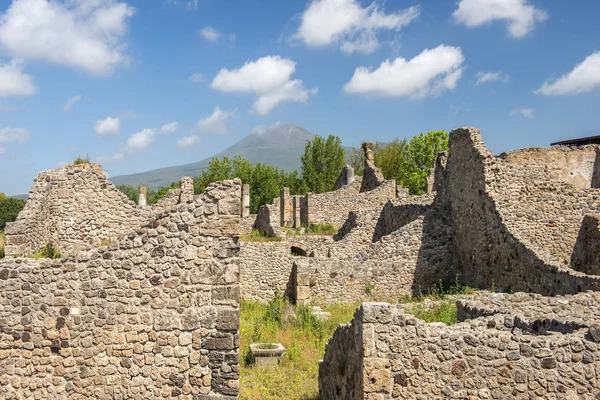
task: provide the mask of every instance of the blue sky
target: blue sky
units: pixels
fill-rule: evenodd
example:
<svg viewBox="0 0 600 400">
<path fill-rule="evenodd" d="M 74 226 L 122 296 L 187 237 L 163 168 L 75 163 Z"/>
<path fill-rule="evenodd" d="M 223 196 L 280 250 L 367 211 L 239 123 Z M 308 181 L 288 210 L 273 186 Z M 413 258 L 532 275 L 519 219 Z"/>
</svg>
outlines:
<svg viewBox="0 0 600 400">
<path fill-rule="evenodd" d="M 597 20 L 600 1 L 582 0 L 576 3 L 554 0 L 369 1 L 355 0 L 131 0 L 0 0 L 0 190 L 9 194 L 26 193 L 36 173 L 62 165 L 81 155 L 102 163 L 112 176 L 197 161 L 220 151 L 252 132 L 277 123 L 295 123 L 318 135 L 337 134 L 346 145 L 411 136 L 419 132 L 469 125 L 481 127 L 485 143 L 495 153 L 522 147 L 548 146 L 551 141 L 600 133 L 600 31 Z"/>
</svg>

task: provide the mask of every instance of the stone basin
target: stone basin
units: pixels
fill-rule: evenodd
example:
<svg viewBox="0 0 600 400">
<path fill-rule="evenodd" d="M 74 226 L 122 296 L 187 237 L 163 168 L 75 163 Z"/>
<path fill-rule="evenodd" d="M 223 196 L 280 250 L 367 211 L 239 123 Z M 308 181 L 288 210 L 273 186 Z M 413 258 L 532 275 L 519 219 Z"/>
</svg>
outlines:
<svg viewBox="0 0 600 400">
<path fill-rule="evenodd" d="M 254 343 L 250 344 L 250 348 L 255 365 L 260 366 L 276 366 L 281 360 L 285 351 L 285 349 L 283 345 L 279 343 Z"/>
</svg>

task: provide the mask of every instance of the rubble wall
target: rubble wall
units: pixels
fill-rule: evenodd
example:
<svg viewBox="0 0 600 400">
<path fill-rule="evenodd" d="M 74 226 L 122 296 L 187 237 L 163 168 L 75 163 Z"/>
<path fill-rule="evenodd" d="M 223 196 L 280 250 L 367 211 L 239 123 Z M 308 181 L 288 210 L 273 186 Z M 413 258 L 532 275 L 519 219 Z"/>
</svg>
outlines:
<svg viewBox="0 0 600 400">
<path fill-rule="evenodd" d="M 239 264 L 237 259 L 241 194 L 241 181 L 235 180 L 214 183 L 198 198 L 161 213 L 120 240 L 104 246 L 57 260 L 39 260 L 15 258 L 0 259 L 0 394 L 0 398 L 164 398 L 184 395 L 200 399 L 236 398 L 239 390 Z"/>
</svg>

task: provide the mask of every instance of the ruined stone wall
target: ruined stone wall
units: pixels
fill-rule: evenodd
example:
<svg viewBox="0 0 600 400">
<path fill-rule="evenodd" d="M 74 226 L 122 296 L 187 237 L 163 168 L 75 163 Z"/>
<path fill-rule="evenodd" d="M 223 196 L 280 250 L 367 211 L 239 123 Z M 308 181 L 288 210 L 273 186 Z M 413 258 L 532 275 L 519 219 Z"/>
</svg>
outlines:
<svg viewBox="0 0 600 400">
<path fill-rule="evenodd" d="M 595 214 L 591 215 L 585 215 L 576 241 L 571 259 L 571 264 L 573 268 L 586 274 L 596 275 L 600 275 L 600 215 Z"/>
<path fill-rule="evenodd" d="M 504 291 L 530 291 L 550 295 L 564 293 L 574 293 L 586 290 L 600 290 L 600 279 L 569 269 L 559 257 L 569 245 L 574 246 L 583 215 L 587 208 L 576 210 L 580 205 L 590 200 L 588 191 L 576 192 L 573 186 L 562 182 L 542 180 L 538 183 L 522 180 L 521 172 L 509 165 L 504 165 L 485 148 L 479 130 L 472 128 L 459 128 L 450 133 L 450 156 L 447 163 L 448 193 L 451 204 L 456 255 L 460 277 L 465 283 L 475 287 L 491 287 L 493 282 L 497 289 Z M 560 230 L 552 231 L 556 227 L 550 220 L 549 215 L 558 222 L 563 217 L 566 226 L 561 226 Z M 522 222 L 529 217 L 534 222 Z M 589 200 L 579 201 L 583 197 Z"/>
<path fill-rule="evenodd" d="M 358 211 L 371 208 L 378 206 L 382 207 L 389 200 L 396 199 L 396 184 L 394 180 L 385 181 L 379 186 L 372 190 L 367 192 L 359 193 L 360 183 L 360 179 L 355 179 L 354 183 L 335 191 L 319 194 L 313 194 L 313 202 L 312 213 L 314 216 L 314 222 L 319 223 L 329 223 L 333 225 L 337 228 L 341 227 L 347 219 L 349 211 Z"/>
<path fill-rule="evenodd" d="M 173 398 L 182 395 L 197 398 L 237 398 L 239 386 L 239 268 L 237 256 L 241 192 L 241 181 L 235 180 L 212 184 L 203 195 L 162 213 L 115 243 L 58 260 L 3 259 L 0 264 L 0 398 Z"/>
<path fill-rule="evenodd" d="M 27 203 L 15 222 L 7 225 L 6 232 L 6 255 L 13 255 L 33 253 L 44 247 L 47 243 L 51 243 L 60 250 L 63 254 L 99 245 L 103 241 L 116 240 L 124 233 L 137 227 L 150 218 L 152 210 L 139 208 L 110 182 L 99 164 L 86 164 L 70 165 L 60 169 L 42 172 L 35 177 Z"/>
<path fill-rule="evenodd" d="M 337 399 L 343 390 L 350 395 L 344 398 L 355 399 L 527 398 L 594 398 L 600 388 L 600 372 L 596 369 L 600 354 L 598 329 L 593 321 L 588 320 L 587 326 L 556 323 L 554 329 L 540 333 L 528 329 L 544 324 L 533 316 L 519 316 L 522 310 L 509 307 L 501 312 L 488 311 L 489 315 L 450 326 L 440 323 L 426 323 L 403 311 L 402 306 L 383 303 L 365 303 L 360 307 L 351 323 L 339 328 L 327 345 L 325 355 L 319 369 L 320 398 L 324 400 Z M 532 299 L 546 317 L 559 321 L 554 310 L 570 315 L 570 319 L 581 320 L 588 315 L 598 316 L 594 306 L 599 299 L 579 294 L 574 298 Z M 518 294 L 518 299 L 503 302 L 523 305 L 523 294 Z M 345 371 L 360 371 L 359 379 L 351 379 Z"/>
</svg>

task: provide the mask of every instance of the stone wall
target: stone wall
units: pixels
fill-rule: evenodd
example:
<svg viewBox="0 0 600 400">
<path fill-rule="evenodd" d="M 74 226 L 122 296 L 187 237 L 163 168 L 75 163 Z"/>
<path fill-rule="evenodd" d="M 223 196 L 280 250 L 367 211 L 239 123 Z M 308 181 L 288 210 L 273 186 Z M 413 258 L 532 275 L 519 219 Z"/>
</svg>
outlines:
<svg viewBox="0 0 600 400">
<path fill-rule="evenodd" d="M 60 169 L 42 172 L 37 175 L 30 190 L 27 203 L 15 222 L 7 225 L 5 233 L 6 237 L 6 255 L 13 255 L 33 253 L 44 247 L 48 243 L 53 243 L 63 254 L 100 245 L 104 241 L 115 240 L 129 230 L 133 230 L 149 219 L 152 214 L 152 210 L 139 208 L 109 181 L 106 173 L 99 164 L 86 164 L 70 165 Z"/>
<path fill-rule="evenodd" d="M 453 240 L 458 271 L 463 282 L 475 287 L 489 288 L 493 284 L 501 291 L 531 291 L 548 295 L 574 293 L 587 290 L 600 290 L 600 281 L 598 277 L 585 274 L 568 268 L 568 260 L 577 238 L 584 214 L 597 207 L 594 199 L 597 195 L 594 189 L 577 189 L 568 183 L 544 178 L 543 170 L 519 168 L 514 164 L 507 164 L 492 155 L 484 146 L 479 130 L 472 128 L 459 128 L 450 133 L 450 156 L 447 164 L 448 194 L 451 205 L 453 225 Z"/>
<path fill-rule="evenodd" d="M 596 275 L 600 275 L 600 215 L 596 214 L 592 215 L 585 215 L 577 238 L 571 259 L 571 264 L 573 268 L 586 274 Z"/>
<path fill-rule="evenodd" d="M 162 398 L 183 396 L 187 398 L 237 398 L 239 387 L 239 289 L 238 234 L 241 205 L 241 181 L 235 180 L 211 184 L 204 194 L 163 212 L 119 240 L 105 246 L 58 260 L 4 259 L 0 263 L 0 398 Z"/>
<path fill-rule="evenodd" d="M 501 311 L 477 301 L 464 302 L 463 306 L 485 311 L 486 316 L 448 326 L 441 323 L 426 323 L 404 312 L 402 306 L 383 303 L 365 303 L 359 307 L 352 322 L 339 328 L 327 344 L 324 358 L 319 367 L 320 398 L 324 400 L 343 398 L 348 399 L 516 398 L 595 398 L 600 388 L 600 373 L 596 367 L 600 356 L 598 314 L 595 306 L 599 299 L 597 294 L 581 294 L 574 297 L 552 298 L 529 297 L 525 294 L 516 294 L 514 298 L 500 299 Z M 553 329 L 541 331 L 532 329 L 544 325 L 544 319 L 554 320 Z M 528 313 L 524 304 L 538 309 L 542 319 Z M 581 321 L 580 325 L 573 323 L 559 321 Z"/>
</svg>

